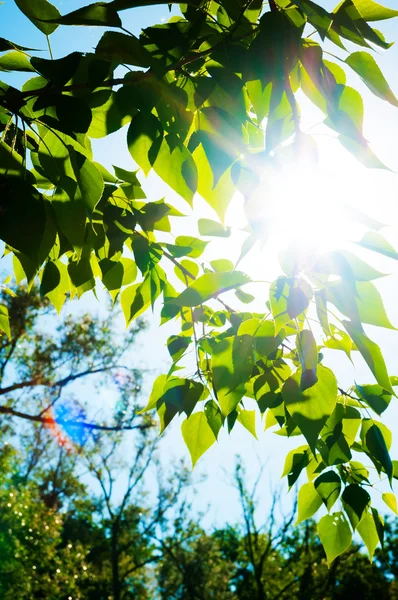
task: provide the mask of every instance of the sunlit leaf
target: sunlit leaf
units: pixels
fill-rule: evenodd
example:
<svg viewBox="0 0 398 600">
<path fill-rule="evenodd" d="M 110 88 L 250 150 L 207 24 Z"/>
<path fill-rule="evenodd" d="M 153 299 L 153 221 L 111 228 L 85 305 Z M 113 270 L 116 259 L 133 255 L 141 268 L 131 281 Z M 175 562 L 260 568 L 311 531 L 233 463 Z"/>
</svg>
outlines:
<svg viewBox="0 0 398 600">
<path fill-rule="evenodd" d="M 338 512 L 325 516 L 318 522 L 317 530 L 322 544 L 325 550 L 329 566 L 337 557 L 345 552 L 349 547 L 351 545 L 352 535 L 349 525 L 342 512 Z"/>
<path fill-rule="evenodd" d="M 192 466 L 194 467 L 197 461 L 211 446 L 216 440 L 215 436 L 205 416 L 204 412 L 198 412 L 193 414 L 184 421 L 181 427 L 183 437 L 191 456 L 192 462 Z"/>
</svg>

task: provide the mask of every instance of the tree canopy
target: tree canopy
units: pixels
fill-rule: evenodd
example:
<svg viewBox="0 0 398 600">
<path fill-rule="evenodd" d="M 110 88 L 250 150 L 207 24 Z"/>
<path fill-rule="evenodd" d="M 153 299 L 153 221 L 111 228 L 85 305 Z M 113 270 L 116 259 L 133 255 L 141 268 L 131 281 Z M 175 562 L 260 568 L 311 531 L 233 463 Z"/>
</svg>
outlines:
<svg viewBox="0 0 398 600">
<path fill-rule="evenodd" d="M 168 22 L 147 27 L 138 38 L 123 28 L 124 10 L 161 3 L 156 0 L 97 2 L 63 15 L 47 1 L 15 0 L 18 7 L 48 39 L 59 26 L 98 26 L 106 29 L 93 53 L 74 52 L 59 58 L 44 58 L 29 48 L 1 38 L 0 70 L 29 75 L 20 89 L 0 81 L 0 238 L 11 256 L 16 282 L 26 279 L 29 286 L 39 277 L 41 293 L 60 311 L 67 297 L 80 297 L 101 282 L 114 301 L 119 298 L 128 325 L 157 302 L 161 305 L 161 323 L 173 320 L 177 330 L 167 341 L 172 364 L 168 373 L 157 378 L 145 410 L 158 412 L 161 433 L 177 415 L 183 415 L 182 433 L 194 463 L 215 442 L 222 427 L 232 430 L 237 420 L 255 435 L 255 411 L 264 416 L 266 427 L 279 426 L 279 435 L 304 435 L 306 443 L 287 455 L 285 471 L 290 488 L 305 469 L 309 477 L 299 492 L 299 520 L 306 520 L 325 505 L 329 513 L 318 522 L 318 532 L 330 564 L 350 546 L 353 532 L 358 531 L 371 555 L 383 537 L 383 521 L 371 502 L 372 477 L 356 455 L 372 462 L 377 475 L 391 481 L 398 471 L 389 454 L 392 434 L 379 419 L 395 395 L 396 377 L 388 373 L 380 347 L 368 337 L 363 325 L 392 328 L 374 281 L 382 275 L 353 253 L 337 250 L 306 260 L 294 248 L 281 259 L 282 273 L 269 287 L 259 283 L 256 299 L 262 298 L 263 311 L 250 311 L 252 296 L 243 289 L 252 279 L 239 269 L 239 262 L 264 238 L 267 222 L 257 216 L 258 205 L 282 165 L 286 171 L 314 150 L 314 138 L 301 130 L 300 92 L 323 112 L 326 125 L 348 151 L 369 168 L 385 168 L 372 151 L 363 132 L 363 102 L 360 93 L 346 83 L 346 70 L 353 70 L 377 97 L 397 107 L 398 101 L 372 55 L 373 48 L 389 49 L 390 44 L 372 23 L 398 16 L 398 12 L 368 0 L 344 0 L 331 13 L 312 0 L 216 0 L 194 0 L 178 5 L 179 13 Z M 191 207 L 197 193 L 215 210 L 218 220 L 198 218 L 199 236 L 175 235 L 175 220 L 183 215 L 171 202 L 147 200 L 142 176 L 135 165 L 146 175 L 152 170 Z M 245 197 L 247 236 L 236 264 L 223 257 L 205 264 L 200 258 L 210 239 L 230 236 L 223 217 L 236 192 Z M 342 389 L 320 350 L 324 348 L 361 353 L 376 381 Z M 94 160 L 90 140 L 107 136 L 126 125 L 126 143 L 133 160 L 131 171 L 115 166 L 113 174 Z M 398 254 L 379 232 L 381 225 L 359 212 L 355 218 L 368 228 L 359 245 L 396 260 Z M 194 355 L 194 374 L 176 375 L 189 353 Z M 0 307 L 0 326 L 5 336 L 11 336 L 6 304 Z M 388 505 L 396 507 L 395 498 L 390 491 L 382 496 Z M 179 288 L 168 277 L 170 267 L 176 270 Z M 254 401 L 255 410 L 247 410 L 247 399 Z M 337 58 L 330 50 L 334 47 L 345 58 Z M 339 498 L 340 510 L 330 512 Z"/>
</svg>

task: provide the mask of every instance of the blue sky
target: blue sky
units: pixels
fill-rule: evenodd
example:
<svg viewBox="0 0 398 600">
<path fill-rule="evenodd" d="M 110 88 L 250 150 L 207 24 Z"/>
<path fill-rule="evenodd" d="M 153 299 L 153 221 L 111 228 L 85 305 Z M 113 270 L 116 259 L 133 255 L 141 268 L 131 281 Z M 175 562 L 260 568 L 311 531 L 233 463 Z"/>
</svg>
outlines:
<svg viewBox="0 0 398 600">
<path fill-rule="evenodd" d="M 332 139 L 325 137 L 322 128 L 315 137 L 319 143 L 323 179 L 314 193 L 314 180 L 303 181 L 307 195 L 329 194 L 331 203 L 335 200 L 353 205 L 390 226 L 385 232 L 386 237 L 398 248 L 398 110 L 373 96 L 354 74 L 348 80 L 359 89 L 365 100 L 365 133 L 377 155 L 393 172 L 368 170 L 361 166 Z M 260 461 L 267 464 L 259 490 L 262 508 L 268 504 L 270 486 L 277 487 L 285 456 L 288 450 L 302 444 L 300 438 L 285 439 L 268 432 L 259 434 L 259 441 L 254 440 L 243 428 L 236 428 L 232 436 L 223 435 L 220 440 L 200 461 L 195 471 L 207 475 L 207 483 L 201 486 L 201 492 L 194 505 L 205 510 L 208 503 L 212 504 L 207 519 L 220 521 L 237 516 L 237 504 L 228 482 L 233 467 L 235 454 L 239 452 L 247 464 L 250 478 L 255 479 Z M 13 1 L 6 0 L 0 7 L 0 35 L 19 44 L 41 49 L 43 58 L 47 56 L 46 39 L 19 11 Z M 164 343 L 174 328 L 168 325 L 159 328 L 156 313 L 151 321 L 150 333 L 142 337 L 137 355 L 142 366 L 151 367 L 152 373 L 148 378 L 146 389 L 150 389 L 154 374 L 167 370 L 169 357 Z M 93 51 L 104 30 L 100 28 L 72 28 L 60 27 L 51 37 L 52 52 L 56 58 L 74 50 Z M 378 281 L 377 285 L 383 296 L 387 312 L 393 324 L 398 325 L 398 267 L 390 260 L 375 256 L 365 250 L 358 253 L 379 270 L 393 275 Z M 113 163 L 128 169 L 134 168 L 125 143 L 125 131 L 120 131 L 105 140 L 94 141 L 95 158 L 110 168 Z M 397 45 L 386 52 L 379 50 L 377 60 L 393 90 L 398 96 L 398 20 L 378 25 L 389 41 L 397 40 Z M 262 254 L 253 259 L 249 257 L 242 266 L 257 279 L 271 280 L 280 273 L 277 260 L 278 236 L 276 234 Z M 122 13 L 124 26 L 137 35 L 142 27 L 170 18 L 167 7 L 157 6 L 147 9 L 136 9 Z M 329 356 L 325 357 L 336 370 L 343 386 L 351 385 L 354 378 L 361 383 L 372 383 L 372 377 L 361 359 L 355 360 L 355 370 L 343 356 Z M 369 335 L 382 346 L 391 375 L 398 375 L 398 332 L 369 327 Z M 162 443 L 161 450 L 165 465 L 187 454 L 176 423 Z M 188 214 L 189 208 L 153 174 L 144 185 L 151 200 L 166 196 Z M 387 412 L 386 419 L 396 438 L 395 449 L 398 456 L 398 401 Z M 222 241 L 212 245 L 212 257 L 236 256 L 237 246 L 233 244 L 225 248 Z M 303 101 L 303 123 L 309 128 L 320 120 L 319 113 Z M 53 2 L 63 14 L 84 5 L 81 0 L 61 0 Z M 226 219 L 232 226 L 239 227 L 241 206 L 238 200 Z M 195 202 L 195 213 L 214 218 L 211 210 L 201 200 Z M 196 231 L 193 218 L 189 218 L 180 225 L 182 231 Z M 83 302 L 93 310 L 97 310 L 97 303 L 90 297 Z M 385 0 L 384 5 L 395 8 L 397 3 L 392 0 Z M 351 240 L 359 239 L 356 231 L 349 231 Z M 329 10 L 334 3 L 326 1 L 321 4 Z M 10 82 L 9 75 L 1 78 Z M 277 198 L 282 205 L 285 198 Z M 324 219 L 330 216 L 325 212 Z"/>
</svg>

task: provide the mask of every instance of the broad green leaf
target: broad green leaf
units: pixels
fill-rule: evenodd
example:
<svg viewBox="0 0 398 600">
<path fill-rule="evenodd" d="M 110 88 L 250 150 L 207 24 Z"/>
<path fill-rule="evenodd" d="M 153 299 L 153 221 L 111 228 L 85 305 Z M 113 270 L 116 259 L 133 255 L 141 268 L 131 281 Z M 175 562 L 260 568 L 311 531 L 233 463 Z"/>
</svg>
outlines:
<svg viewBox="0 0 398 600">
<path fill-rule="evenodd" d="M 211 361 L 213 386 L 224 417 L 228 416 L 235 409 L 242 398 L 245 392 L 244 384 L 250 379 L 253 367 L 253 340 L 251 336 L 247 335 L 240 335 L 232 337 L 227 337 L 217 342 L 212 349 L 212 359 Z"/>
<path fill-rule="evenodd" d="M 396 498 L 395 494 L 390 492 L 387 492 L 382 494 L 382 498 L 386 505 L 397 515 L 398 515 L 397 499 Z"/>
<path fill-rule="evenodd" d="M 202 383 L 188 379 L 184 379 L 176 377 L 170 377 L 165 384 L 162 395 L 157 401 L 156 406 L 160 422 L 160 433 L 162 433 L 176 415 L 185 413 L 189 418 L 198 402 L 205 399 L 209 393 Z"/>
<path fill-rule="evenodd" d="M 199 235 L 209 236 L 224 237 L 229 237 L 231 233 L 231 229 L 228 227 L 226 227 L 219 223 L 210 219 L 206 219 L 202 218 L 203 219 L 199 219 L 198 223 Z"/>
<path fill-rule="evenodd" d="M 10 340 L 11 338 L 10 324 L 9 317 L 8 308 L 4 305 L 0 305 L 0 332 L 5 334 Z"/>
<path fill-rule="evenodd" d="M 26 55 L 18 51 L 11 50 L 0 56 L 0 71 L 14 71 L 29 72 L 35 70 Z"/>
<path fill-rule="evenodd" d="M 278 333 L 283 326 L 290 321 L 305 312 L 308 307 L 310 299 L 312 298 L 312 289 L 304 280 L 292 280 L 286 277 L 279 277 L 276 281 L 271 284 L 270 289 L 270 304 L 272 313 L 275 321 L 276 333 Z"/>
<path fill-rule="evenodd" d="M 330 515 L 323 516 L 318 524 L 317 529 L 321 542 L 326 553 L 328 565 L 330 566 L 334 559 L 345 552 L 351 544 L 352 538 L 351 530 L 347 521 L 342 512 L 337 512 Z"/>
<path fill-rule="evenodd" d="M 330 336 L 324 342 L 324 346 L 329 349 L 340 350 L 344 351 L 348 358 L 351 360 L 351 352 L 353 349 L 353 344 L 351 339 L 347 333 L 341 330 L 337 327 L 331 323 L 330 328 Z"/>
<path fill-rule="evenodd" d="M 284 469 L 281 477 L 287 476 L 288 480 L 289 489 L 292 487 L 299 477 L 302 471 L 308 466 L 309 462 L 309 449 L 308 445 L 304 445 L 290 451 L 287 455 L 285 461 Z M 267 415 L 272 413 L 269 411 Z"/>
<path fill-rule="evenodd" d="M 143 113 L 139 112 L 132 120 L 127 133 L 127 143 L 129 151 L 131 155 L 137 164 L 144 172 L 147 176 L 155 161 L 163 136 L 162 128 L 159 119 L 154 115 L 150 113 Z"/>
<path fill-rule="evenodd" d="M 361 486 L 357 484 L 350 484 L 343 490 L 342 498 L 343 506 L 353 528 L 355 530 L 369 508 L 371 500 L 369 493 Z"/>
<path fill-rule="evenodd" d="M 216 259 L 212 261 L 211 260 L 210 264 L 214 271 L 219 272 L 229 272 L 234 270 L 234 265 L 231 260 L 225 259 Z"/>
<path fill-rule="evenodd" d="M 376 423 L 370 419 L 364 419 L 362 422 L 361 437 L 362 441 L 369 453 L 370 457 L 375 459 L 382 467 L 386 473 L 391 483 L 393 475 L 393 467 L 389 451 L 391 444 L 391 432 L 385 425 Z"/>
<path fill-rule="evenodd" d="M 328 289 L 328 297 L 338 309 L 343 314 L 351 319 L 351 321 L 356 321 L 390 329 L 396 329 L 389 320 L 386 313 L 381 296 L 374 284 L 370 282 L 357 282 L 354 290 L 351 285 L 340 282 L 337 286 L 330 285 Z"/>
<path fill-rule="evenodd" d="M 296 346 L 299 359 L 301 366 L 301 378 L 300 385 L 302 392 L 314 385 L 317 381 L 317 374 L 318 351 L 316 342 L 312 332 L 309 330 L 303 330 L 297 334 L 296 341 Z"/>
<path fill-rule="evenodd" d="M 178 306 L 197 306 L 218 295 L 231 289 L 237 288 L 249 282 L 250 278 L 242 272 L 236 271 L 223 273 L 206 273 L 197 279 L 185 290 L 176 298 L 172 299 L 172 303 Z"/>
<path fill-rule="evenodd" d="M 338 474 L 335 471 L 331 470 L 321 474 L 315 479 L 314 484 L 315 489 L 319 496 L 321 500 L 325 505 L 329 511 L 335 503 L 340 496 L 341 486 L 341 480 Z"/>
<path fill-rule="evenodd" d="M 151 393 L 147 404 L 140 412 L 140 414 L 144 413 L 151 410 L 155 408 L 159 399 L 162 397 L 165 386 L 167 382 L 167 375 L 159 375 L 155 380 L 153 384 Z"/>
<path fill-rule="evenodd" d="M 60 261 L 48 261 L 42 273 L 40 289 L 41 296 L 47 296 L 56 309 L 59 314 L 66 300 L 71 286 L 67 266 Z"/>
<path fill-rule="evenodd" d="M 320 496 L 316 490 L 313 482 L 309 482 L 302 485 L 299 490 L 298 495 L 298 514 L 295 526 L 302 522 L 312 517 L 319 509 L 322 505 L 322 500 Z"/>
<path fill-rule="evenodd" d="M 238 413 L 237 419 L 257 440 L 256 427 L 256 411 L 252 410 L 251 411 L 247 410 L 240 410 Z"/>
<path fill-rule="evenodd" d="M 46 0 L 22 0 L 15 0 L 15 2 L 18 7 L 39 30 L 46 35 L 49 35 L 57 29 L 58 25 L 53 23 L 46 23 L 45 21 L 58 19 L 60 16 L 58 9 Z"/>
<path fill-rule="evenodd" d="M 192 463 L 192 467 L 194 467 L 197 461 L 211 446 L 216 440 L 216 438 L 207 420 L 204 412 L 197 412 L 188 417 L 182 424 L 181 428 L 183 437 L 191 456 Z"/>
<path fill-rule="evenodd" d="M 357 526 L 357 530 L 367 548 L 369 555 L 370 562 L 372 562 L 374 552 L 379 542 L 379 537 L 373 516 L 370 512 L 366 512 L 361 521 Z"/>
<path fill-rule="evenodd" d="M 163 180 L 167 184 L 192 206 L 193 198 L 197 190 L 198 182 L 198 178 L 197 167 L 191 154 L 187 148 L 182 144 L 176 144 L 171 135 L 167 135 L 161 142 L 155 153 L 153 151 L 155 146 L 152 146 L 148 155 L 155 171 Z M 151 153 L 156 154 L 153 159 L 150 157 Z M 134 157 L 131 148 L 130 151 Z"/>
<path fill-rule="evenodd" d="M 168 338 L 167 342 L 167 346 L 168 350 L 173 362 L 177 362 L 184 354 L 191 342 L 191 338 L 183 335 L 173 335 Z"/>
<path fill-rule="evenodd" d="M 363 247 L 396 260 L 398 260 L 398 253 L 385 239 L 382 235 L 376 232 L 366 232 L 358 244 Z"/>
<path fill-rule="evenodd" d="M 143 47 L 135 36 L 112 31 L 106 31 L 100 40 L 96 48 L 96 54 L 102 58 L 122 64 L 127 64 L 140 67 L 149 67 L 151 62 L 151 57 L 148 51 Z"/>
<path fill-rule="evenodd" d="M 301 375 L 299 371 L 285 382 L 282 389 L 283 398 L 285 402 L 287 410 L 307 440 L 312 450 L 314 451 L 319 434 L 335 407 L 337 398 L 337 384 L 335 376 L 332 371 L 322 365 L 318 365 L 317 373 L 318 381 L 311 387 L 303 391 L 300 388 L 300 381 Z"/>
<path fill-rule="evenodd" d="M 283 331 L 280 331 L 278 335 L 275 335 L 275 326 L 273 322 L 269 320 L 265 320 L 256 318 L 247 319 L 240 324 L 238 331 L 238 335 L 248 335 L 253 336 L 254 349 L 256 354 L 256 360 L 263 358 L 277 350 L 284 338 Z"/>
<path fill-rule="evenodd" d="M 78 52 L 73 52 L 61 58 L 52 60 L 35 57 L 31 59 L 32 66 L 47 80 L 60 85 L 66 84 L 75 74 L 79 67 L 82 58 L 82 54 Z"/>
<path fill-rule="evenodd" d="M 387 101 L 393 105 L 398 107 L 398 101 L 387 82 L 375 60 L 368 52 L 354 52 L 345 59 L 345 62 L 357 73 L 372 92 L 377 96 Z"/>
<path fill-rule="evenodd" d="M 73 25 L 115 27 L 121 27 L 122 23 L 116 9 L 113 5 L 113 2 L 107 3 L 101 2 L 98 2 L 85 6 L 65 15 L 51 18 L 51 22 L 55 22 L 64 25 Z"/>
<path fill-rule="evenodd" d="M 151 296 L 150 283 L 149 279 L 145 279 L 143 283 L 134 284 L 126 288 L 122 293 L 120 298 L 121 306 L 128 326 L 132 320 L 135 319 L 147 310 L 151 303 Z"/>
<path fill-rule="evenodd" d="M 89 215 L 90 215 L 101 198 L 104 188 L 104 183 L 101 175 L 93 163 L 72 148 L 69 149 L 72 167 L 78 184 L 78 187 L 75 194 L 74 200 L 81 201 L 85 206 Z"/>
<path fill-rule="evenodd" d="M 380 543 L 382 548 L 383 548 L 384 538 L 384 533 L 385 527 L 384 520 L 375 508 L 372 507 L 371 510 L 378 537 Z"/>
<path fill-rule="evenodd" d="M 391 385 L 384 359 L 378 345 L 367 337 L 363 330 L 360 329 L 350 322 L 346 321 L 341 321 L 359 351 L 368 365 L 380 386 L 387 391 L 395 395 Z"/>
<path fill-rule="evenodd" d="M 387 392 L 380 386 L 376 384 L 368 385 L 362 385 L 356 384 L 355 388 L 360 398 L 364 400 L 379 416 L 387 409 L 392 397 L 391 393 Z"/>
<path fill-rule="evenodd" d="M 379 4 L 372 0 L 352 0 L 355 6 L 365 21 L 369 22 L 374 21 L 378 21 L 393 18 L 398 16 L 398 10 L 391 9 L 383 6 Z"/>
<path fill-rule="evenodd" d="M 215 401 L 211 399 L 207 401 L 204 408 L 204 412 L 208 423 L 216 439 L 218 438 L 218 434 L 223 424 L 223 417 L 219 407 Z"/>
</svg>

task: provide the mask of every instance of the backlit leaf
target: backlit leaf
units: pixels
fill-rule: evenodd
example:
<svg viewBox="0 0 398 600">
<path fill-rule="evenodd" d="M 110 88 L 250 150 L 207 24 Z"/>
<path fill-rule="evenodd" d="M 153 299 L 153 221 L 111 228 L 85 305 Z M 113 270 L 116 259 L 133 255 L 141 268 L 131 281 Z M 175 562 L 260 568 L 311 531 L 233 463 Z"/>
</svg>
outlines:
<svg viewBox="0 0 398 600">
<path fill-rule="evenodd" d="M 197 461 L 211 446 L 216 440 L 215 436 L 205 416 L 204 412 L 197 412 L 188 417 L 182 424 L 181 428 L 183 437 L 191 456 L 192 463 L 192 467 L 194 467 Z"/>
<path fill-rule="evenodd" d="M 322 544 L 326 553 L 328 565 L 330 566 L 334 559 L 345 552 L 351 544 L 352 534 L 348 523 L 342 512 L 338 512 L 325 516 L 318 522 L 317 530 Z"/>
</svg>

